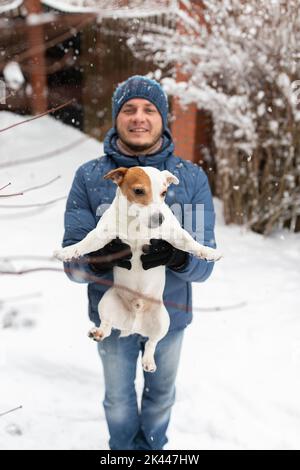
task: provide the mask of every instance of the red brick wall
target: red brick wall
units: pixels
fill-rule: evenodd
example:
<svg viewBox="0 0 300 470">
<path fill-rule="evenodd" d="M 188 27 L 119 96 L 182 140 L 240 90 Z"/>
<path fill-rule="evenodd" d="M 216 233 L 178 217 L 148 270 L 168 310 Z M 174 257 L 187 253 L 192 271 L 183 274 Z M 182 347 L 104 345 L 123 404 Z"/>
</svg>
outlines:
<svg viewBox="0 0 300 470">
<path fill-rule="evenodd" d="M 201 148 L 203 145 L 207 145 L 210 140 L 209 134 L 210 130 L 207 127 L 206 119 L 204 119 L 204 112 L 197 110 L 196 104 L 191 104 L 184 109 L 180 105 L 177 99 L 173 98 L 172 104 L 173 116 L 173 121 L 171 125 L 171 130 L 173 135 L 175 146 L 175 153 L 179 156 L 185 159 L 190 160 L 196 163 L 201 163 L 202 157 L 201 152 Z M 192 0 L 200 22 L 205 24 L 205 20 L 203 14 L 203 6 L 201 0 Z M 176 73 L 178 82 L 187 80 L 187 78 L 181 71 L 178 64 Z M 180 34 L 187 34 L 181 23 L 177 22 L 176 28 Z M 184 10 L 186 9 L 184 3 L 180 2 L 180 7 Z"/>
<path fill-rule="evenodd" d="M 195 104 L 191 104 L 187 106 L 186 110 L 183 110 L 179 103 L 177 98 L 173 98 L 172 104 L 173 116 L 174 119 L 171 126 L 171 129 L 175 145 L 175 154 L 183 158 L 188 160 L 195 161 L 196 132 L 197 130 L 197 109 Z"/>
</svg>

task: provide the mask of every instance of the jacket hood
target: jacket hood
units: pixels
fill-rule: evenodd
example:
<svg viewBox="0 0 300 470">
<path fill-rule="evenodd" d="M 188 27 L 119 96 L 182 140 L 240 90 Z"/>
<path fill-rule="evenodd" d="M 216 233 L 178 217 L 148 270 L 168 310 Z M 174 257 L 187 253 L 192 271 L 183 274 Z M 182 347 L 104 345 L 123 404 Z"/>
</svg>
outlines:
<svg viewBox="0 0 300 470">
<path fill-rule="evenodd" d="M 122 166 L 128 167 L 139 166 L 152 166 L 157 168 L 162 167 L 165 161 L 173 154 L 174 150 L 174 146 L 171 134 L 168 128 L 163 132 L 163 142 L 162 146 L 159 151 L 153 154 L 146 155 L 142 155 L 130 156 L 123 154 L 119 149 L 116 142 L 118 137 L 117 132 L 115 128 L 111 128 L 107 133 L 104 142 L 104 150 L 105 154 L 111 158 L 115 163 L 117 167 Z"/>
</svg>

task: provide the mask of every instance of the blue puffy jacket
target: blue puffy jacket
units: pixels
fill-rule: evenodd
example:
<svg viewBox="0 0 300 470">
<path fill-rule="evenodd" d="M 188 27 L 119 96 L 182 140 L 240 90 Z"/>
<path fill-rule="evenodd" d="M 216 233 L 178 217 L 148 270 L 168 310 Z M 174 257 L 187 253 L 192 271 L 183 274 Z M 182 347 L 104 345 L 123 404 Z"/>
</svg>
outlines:
<svg viewBox="0 0 300 470">
<path fill-rule="evenodd" d="M 110 204 L 115 196 L 116 186 L 110 179 L 104 181 L 103 176 L 111 170 L 121 166 L 127 167 L 138 166 L 152 166 L 162 170 L 166 169 L 178 177 L 180 182 L 178 186 L 173 185 L 169 188 L 165 202 L 172 208 L 175 215 L 179 218 L 178 208 L 184 212 L 185 226 L 200 243 L 215 248 L 214 226 L 215 216 L 212 199 L 207 177 L 203 170 L 195 164 L 173 155 L 174 147 L 169 131 L 165 131 L 163 137 L 163 146 L 157 154 L 136 157 L 128 156 L 121 154 L 116 144 L 117 135 L 114 128 L 107 133 L 104 143 L 105 155 L 84 164 L 77 170 L 67 201 L 65 215 L 65 231 L 63 241 L 63 246 L 71 245 L 83 239 L 96 225 L 101 215 L 101 208 L 103 204 Z M 186 267 L 179 272 L 167 268 L 164 295 L 164 301 L 170 316 L 170 330 L 184 328 L 192 321 L 192 299 L 191 282 L 203 282 L 210 276 L 214 263 L 199 259 L 189 254 L 189 261 Z M 113 272 L 97 275 L 85 264 L 76 262 L 64 263 L 66 273 L 71 280 L 78 282 L 88 282 L 89 314 L 91 320 L 99 327 L 100 321 L 97 306 L 104 293 L 113 282 Z M 200 204 L 203 209 L 202 214 L 202 223 L 196 222 L 196 204 Z M 187 210 L 183 211 L 184 203 Z"/>
</svg>

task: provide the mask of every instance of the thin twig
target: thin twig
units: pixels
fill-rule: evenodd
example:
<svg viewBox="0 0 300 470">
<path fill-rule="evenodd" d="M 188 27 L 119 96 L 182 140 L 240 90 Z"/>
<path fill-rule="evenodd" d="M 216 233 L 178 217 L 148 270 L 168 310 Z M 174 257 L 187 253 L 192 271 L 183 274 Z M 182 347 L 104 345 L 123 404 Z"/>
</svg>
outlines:
<svg viewBox="0 0 300 470">
<path fill-rule="evenodd" d="M 53 178 L 47 182 L 40 185 L 39 185 L 23 190 L 23 194 L 34 190 L 43 188 L 51 184 L 61 178 L 61 176 L 59 175 L 54 178 Z"/>
<path fill-rule="evenodd" d="M 162 300 L 154 298 L 150 296 L 146 295 L 120 284 L 116 284 L 113 280 L 103 279 L 88 273 L 80 273 L 87 281 L 102 285 L 109 287 L 113 286 L 118 289 L 122 290 L 134 295 L 137 295 L 144 300 L 159 304 L 161 304 Z M 242 302 L 231 306 L 221 307 L 221 306 L 206 308 L 192 307 L 185 304 L 178 304 L 172 301 L 164 301 L 165 306 L 173 307 L 186 313 L 191 312 L 211 312 L 229 310 L 244 307 L 246 304 L 246 302 Z M 43 267 L 38 268 L 33 268 L 25 269 L 18 271 L 0 271 L 0 275 L 22 275 L 42 271 L 63 272 L 63 269 L 59 268 Z M 65 267 L 64 271 L 72 274 L 73 270 L 72 269 Z"/>
<path fill-rule="evenodd" d="M 40 185 L 34 186 L 35 187 L 30 187 L 26 189 L 19 193 L 14 193 L 6 195 L 0 195 L 0 197 L 6 198 L 7 197 L 15 196 L 19 195 L 23 195 L 23 194 L 34 190 L 43 188 L 51 184 L 61 178 L 61 177 L 59 174 L 58 176 L 47 182 Z M 7 184 L 5 187 L 8 186 Z M 3 189 L 2 187 L 1 189 Z"/>
<path fill-rule="evenodd" d="M 0 413 L 0 417 L 4 416 L 8 414 L 17 410 L 22 409 L 22 405 L 18 407 L 17 407 L 2 413 Z"/>
<path fill-rule="evenodd" d="M 92 21 L 95 17 L 95 15 L 87 14 L 80 14 L 80 20 L 84 16 L 83 20 L 74 25 L 69 27 L 67 31 L 53 38 L 35 46 L 20 53 L 14 53 L 10 58 L 20 64 L 27 59 L 32 59 L 40 52 L 44 52 L 48 49 L 58 44 L 60 44 L 66 39 L 70 38 L 70 31 L 74 37 L 75 33 L 76 34 Z M 0 71 L 5 65 L 5 61 L 0 61 Z"/>
<path fill-rule="evenodd" d="M 65 146 L 43 154 L 37 156 L 25 158 L 26 159 L 20 159 L 13 161 L 11 161 L 0 163 L 0 168 L 4 168 L 31 163 L 47 159 L 52 157 L 56 157 L 58 155 L 68 151 L 88 140 L 91 138 L 88 136 L 84 136 L 77 140 L 68 144 Z"/>
<path fill-rule="evenodd" d="M 56 261 L 57 263 L 57 259 L 52 256 L 53 257 L 48 256 L 36 255 L 15 255 L 9 256 L 11 255 L 7 255 L 5 256 L 0 256 L 0 261 L 4 262 L 14 260 L 25 260 L 44 261 Z"/>
<path fill-rule="evenodd" d="M 41 267 L 39 268 L 32 268 L 24 269 L 17 271 L 8 271 L 0 270 L 0 275 L 22 275 L 36 272 L 43 271 L 48 271 L 61 272 L 64 270 L 57 268 L 45 267 Z"/>
<path fill-rule="evenodd" d="M 11 194 L 5 195 L 0 195 L 0 197 L 9 197 L 13 196 L 22 195 L 22 193 L 15 193 Z M 4 186 L 1 189 L 0 187 L 0 191 L 4 189 L 10 185 L 11 185 L 11 182 L 10 182 Z"/>
<path fill-rule="evenodd" d="M 33 47 L 29 51 L 28 49 L 20 54 L 16 54 L 13 59 L 18 62 L 21 63 L 26 59 L 34 58 L 36 54 L 40 52 L 44 52 L 57 44 L 61 44 L 64 40 L 70 38 L 70 30 L 74 31 L 74 35 L 76 34 L 92 21 L 95 19 L 95 15 L 91 15 L 87 14 L 85 18 L 77 24 L 68 29 L 65 33 L 61 34 L 50 40 L 48 40 L 43 43 Z"/>
<path fill-rule="evenodd" d="M 3 132 L 10 129 L 20 125 L 34 120 L 42 117 L 48 114 L 56 111 L 66 106 L 75 100 L 72 98 L 65 103 L 56 107 L 46 111 L 38 115 L 33 117 L 14 124 L 9 126 L 5 128 L 0 129 L 0 132 Z"/>
<path fill-rule="evenodd" d="M 52 204 L 61 200 L 66 199 L 67 196 L 63 196 L 46 202 L 44 203 L 29 204 L 21 205 L 0 205 L 0 208 L 4 208 L 8 209 L 15 208 L 21 208 L 44 207 Z"/>
<path fill-rule="evenodd" d="M 11 182 L 8 183 L 4 186 L 0 188 L 0 191 L 4 189 L 10 185 L 11 185 Z"/>
<path fill-rule="evenodd" d="M 14 196 L 23 195 L 23 193 L 21 192 L 19 193 L 15 193 L 3 195 L 0 195 L 0 197 L 5 198 Z"/>
<path fill-rule="evenodd" d="M 206 307 L 200 309 L 201 311 L 210 312 L 216 312 L 229 310 L 238 309 L 246 306 L 247 304 L 247 302 L 246 301 L 242 301 L 242 302 L 227 306 Z"/>
</svg>

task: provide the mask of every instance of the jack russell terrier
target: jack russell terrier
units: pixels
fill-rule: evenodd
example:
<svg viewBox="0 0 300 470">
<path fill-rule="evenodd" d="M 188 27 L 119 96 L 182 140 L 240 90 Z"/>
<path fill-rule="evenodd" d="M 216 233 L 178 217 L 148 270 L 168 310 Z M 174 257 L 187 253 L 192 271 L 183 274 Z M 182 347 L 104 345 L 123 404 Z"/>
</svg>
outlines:
<svg viewBox="0 0 300 470">
<path fill-rule="evenodd" d="M 156 345 L 166 334 L 169 328 L 169 315 L 162 300 L 165 283 L 165 266 L 160 266 L 144 271 L 140 258 L 143 245 L 149 244 L 150 238 L 161 238 L 171 243 L 174 247 L 191 253 L 198 257 L 212 261 L 216 261 L 222 257 L 216 250 L 202 245 L 195 241 L 189 233 L 183 229 L 164 200 L 168 186 L 173 183 L 177 185 L 180 180 L 167 170 L 161 171 L 153 167 L 136 167 L 126 168 L 120 167 L 106 174 L 103 179 L 110 179 L 118 185 L 115 198 L 109 208 L 104 212 L 95 229 L 90 232 L 82 241 L 54 252 L 54 256 L 63 261 L 68 261 L 98 250 L 117 237 L 130 245 L 132 253 L 130 274 L 127 270 L 117 266 L 113 268 L 114 285 L 106 291 L 99 303 L 98 308 L 101 324 L 99 328 L 93 328 L 88 335 L 96 341 L 102 340 L 110 335 L 112 328 L 121 330 L 120 338 L 126 336 L 137 333 L 148 338 L 142 360 L 143 369 L 148 372 L 155 372 L 156 368 L 154 357 Z"/>
</svg>

